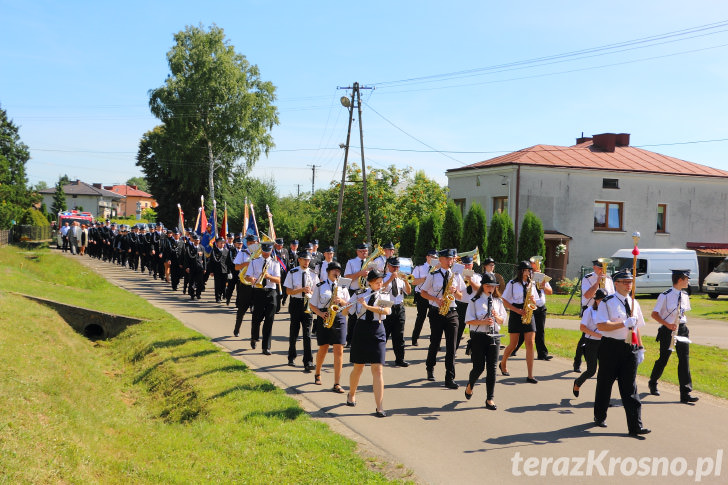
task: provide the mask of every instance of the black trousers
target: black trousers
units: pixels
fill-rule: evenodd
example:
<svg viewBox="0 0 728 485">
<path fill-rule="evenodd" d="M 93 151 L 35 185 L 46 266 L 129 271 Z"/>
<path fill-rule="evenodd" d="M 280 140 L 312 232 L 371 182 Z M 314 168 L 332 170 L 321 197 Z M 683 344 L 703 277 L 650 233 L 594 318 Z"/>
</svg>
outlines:
<svg viewBox="0 0 728 485">
<path fill-rule="evenodd" d="M 596 373 L 598 365 L 598 352 L 601 340 L 597 340 L 585 337 L 584 340 L 583 354 L 588 368 L 576 379 L 576 386 L 581 387 L 585 381 L 594 376 Z"/>
<path fill-rule="evenodd" d="M 433 370 L 436 364 L 436 358 L 439 351 L 443 334 L 444 332 L 446 343 L 445 367 L 446 369 L 445 377 L 446 382 L 454 381 L 455 375 L 454 354 L 455 356 L 458 321 L 456 309 L 452 309 L 444 316 L 439 314 L 439 307 L 430 306 L 429 313 L 429 319 L 431 331 L 429 348 L 426 363 L 426 367 L 428 371 Z"/>
<path fill-rule="evenodd" d="M 415 342 L 419 339 L 424 322 L 428 314 L 429 308 L 429 301 L 422 297 L 419 292 L 414 292 L 414 300 L 416 304 L 417 310 L 417 314 L 412 335 L 412 341 Z"/>
<path fill-rule="evenodd" d="M 215 300 L 218 301 L 225 299 L 225 292 L 227 284 L 227 273 L 217 272 L 214 275 L 214 280 Z"/>
<path fill-rule="evenodd" d="M 237 285 L 236 305 L 237 309 L 236 314 L 236 318 L 234 330 L 234 334 L 238 334 L 244 317 L 246 313 L 252 306 L 252 287 L 249 285 L 245 285 L 238 280 Z"/>
<path fill-rule="evenodd" d="M 470 332 L 471 352 L 471 361 L 473 366 L 469 376 L 469 384 L 472 390 L 485 369 L 486 371 L 486 388 L 487 396 L 486 400 L 491 400 L 494 396 L 494 388 L 496 380 L 496 369 L 498 361 L 500 346 L 500 337 L 494 337 L 482 332 Z"/>
<path fill-rule="evenodd" d="M 636 346 L 627 344 L 622 340 L 606 337 L 602 337 L 598 352 L 598 368 L 594 409 L 594 416 L 597 421 L 606 421 L 613 383 L 617 381 L 621 398 L 627 419 L 628 431 L 635 432 L 642 428 L 641 411 L 641 403 L 636 383 L 637 361 L 637 351 Z"/>
<path fill-rule="evenodd" d="M 391 338 L 393 351 L 394 352 L 396 361 L 400 361 L 404 360 L 405 352 L 404 336 L 405 318 L 405 309 L 403 304 L 398 304 L 391 307 L 391 314 L 387 316 L 384 322 L 385 331 L 387 341 Z"/>
<path fill-rule="evenodd" d="M 290 297 L 289 304 L 290 323 L 289 332 L 289 341 L 288 360 L 293 361 L 297 356 L 297 351 L 296 346 L 299 333 L 302 329 L 303 347 L 303 365 L 313 365 L 313 360 L 311 346 L 312 313 L 305 313 L 305 308 L 303 302 L 303 298 Z"/>
<path fill-rule="evenodd" d="M 548 354 L 548 350 L 545 344 L 545 332 L 546 306 L 540 307 L 533 311 L 533 315 L 535 324 L 535 338 L 536 356 L 540 358 L 546 357 Z M 519 341 L 514 352 L 518 350 L 524 342 L 524 333 L 519 334 Z M 579 360 L 579 365 L 581 362 L 581 357 Z"/>
<path fill-rule="evenodd" d="M 239 280 L 239 271 L 232 271 L 232 279 L 227 280 L 225 296 L 227 302 L 229 303 L 235 290 L 237 283 Z"/>
<path fill-rule="evenodd" d="M 172 262 L 170 269 L 171 285 L 174 291 L 178 286 L 182 276 L 182 270 L 177 262 Z"/>
<path fill-rule="evenodd" d="M 276 311 L 277 299 L 277 290 L 268 288 L 253 288 L 252 299 L 254 303 L 251 332 L 251 340 L 259 340 L 261 323 L 263 323 L 262 332 L 262 350 L 270 350 L 271 346 L 271 341 L 272 327 Z"/>
<path fill-rule="evenodd" d="M 203 289 L 203 284 L 204 270 L 200 268 L 191 267 L 189 275 L 188 292 L 189 295 L 192 296 L 200 297 Z"/>
<path fill-rule="evenodd" d="M 678 359 L 678 377 L 679 381 L 681 398 L 687 397 L 692 391 L 692 383 L 691 374 L 689 366 L 689 344 L 678 341 L 674 344 Z M 671 332 L 666 326 L 661 326 L 658 330 L 656 339 L 660 344 L 660 353 L 658 358 L 655 362 L 650 378 L 650 384 L 655 385 L 662 375 L 672 353 L 669 349 L 671 337 Z M 679 324 L 677 334 L 680 336 L 689 337 L 689 330 L 685 324 Z"/>
<path fill-rule="evenodd" d="M 574 368 L 576 369 L 580 368 L 584 351 L 584 346 L 586 337 L 584 333 L 582 333 L 575 350 L 575 354 L 573 364 Z M 582 306 L 580 316 L 583 316 L 583 312 L 586 310 L 587 306 Z"/>
<path fill-rule="evenodd" d="M 459 348 L 464 331 L 465 327 L 465 320 L 468 304 L 456 300 L 456 309 L 458 316 L 458 327 L 457 334 L 456 349 Z"/>
</svg>

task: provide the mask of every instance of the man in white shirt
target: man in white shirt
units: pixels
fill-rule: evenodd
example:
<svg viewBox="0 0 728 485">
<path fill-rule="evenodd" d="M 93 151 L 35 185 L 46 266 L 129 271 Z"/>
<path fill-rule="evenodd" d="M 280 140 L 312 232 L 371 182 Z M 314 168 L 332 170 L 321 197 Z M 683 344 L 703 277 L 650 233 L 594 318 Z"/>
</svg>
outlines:
<svg viewBox="0 0 728 485">
<path fill-rule="evenodd" d="M 262 242 L 261 247 L 262 255 L 250 263 L 250 268 L 246 277 L 253 285 L 253 307 L 251 343 L 251 348 L 255 349 L 259 335 L 261 322 L 263 322 L 262 351 L 263 355 L 271 355 L 270 349 L 272 328 L 277 304 L 277 286 L 280 282 L 280 265 L 271 256 L 273 244 L 269 242 Z M 260 287 L 255 285 L 260 279 Z"/>
<path fill-rule="evenodd" d="M 352 279 L 349 288 L 350 297 L 354 295 L 363 289 L 359 283 L 359 279 L 366 276 L 369 270 L 364 266 L 364 262 L 367 258 L 369 251 L 368 244 L 362 243 L 356 247 L 357 256 L 347 261 L 344 273 L 345 278 Z M 357 319 L 355 312 L 350 312 L 348 319 L 347 325 L 346 348 L 350 346 L 353 335 L 353 329 Z"/>
<path fill-rule="evenodd" d="M 246 276 L 250 262 L 251 255 L 247 247 L 239 249 L 233 262 L 235 270 L 239 272 L 238 280 L 236 284 L 236 317 L 233 335 L 238 338 L 242 321 L 246 313 L 252 306 L 252 290 L 251 281 L 247 280 L 248 285 L 242 282 Z M 256 242 L 257 239 L 255 235 L 247 235 L 245 239 L 248 246 Z"/>
<path fill-rule="evenodd" d="M 596 259 L 592 261 L 593 267 L 593 272 L 586 274 L 581 281 L 581 314 L 587 308 L 592 306 L 594 301 L 594 296 L 598 288 L 603 288 L 607 295 L 611 295 L 615 293 L 615 289 L 613 281 L 611 277 L 603 271 L 603 265 Z M 585 336 L 583 333 L 577 345 L 574 358 L 573 366 L 574 372 L 581 372 L 580 368 L 582 359 L 585 342 Z"/>
<path fill-rule="evenodd" d="M 376 267 L 380 272 L 385 273 L 386 269 L 387 261 L 394 256 L 395 248 L 394 244 L 390 241 L 382 246 L 382 254 L 373 260 L 373 262 Z"/>
<path fill-rule="evenodd" d="M 417 314 L 412 335 L 411 342 L 411 346 L 418 346 L 418 341 L 424 321 L 425 321 L 430 306 L 428 301 L 420 295 L 421 287 L 429 273 L 432 261 L 437 259 L 437 251 L 434 249 L 429 249 L 426 255 L 426 262 L 414 268 L 412 273 L 414 278 L 414 299 L 417 309 Z"/>
<path fill-rule="evenodd" d="M 626 414 L 629 434 L 635 436 L 648 434 L 651 430 L 643 427 L 641 417 L 641 403 L 636 382 L 637 367 L 644 351 L 639 328 L 645 325 L 639 302 L 630 298 L 633 282 L 633 276 L 629 270 L 623 270 L 613 275 L 616 293 L 606 297 L 597 312 L 597 328 L 602 335 L 598 356 L 599 365 L 594 406 L 594 421 L 597 426 L 606 428 L 606 421 L 613 383 L 617 379 L 621 399 Z"/>
<path fill-rule="evenodd" d="M 298 253 L 298 266 L 290 270 L 286 275 L 284 285 L 286 293 L 290 296 L 289 311 L 290 316 L 288 366 L 295 366 L 294 362 L 297 355 L 296 344 L 301 328 L 303 332 L 303 357 L 304 371 L 308 373 L 313 369 L 313 360 L 311 348 L 311 337 L 312 315 L 309 305 L 309 300 L 313 294 L 313 290 L 318 281 L 316 274 L 309 266 L 311 259 L 311 255 L 308 251 L 304 250 Z"/>
<path fill-rule="evenodd" d="M 411 288 L 407 280 L 399 277 L 400 260 L 396 257 L 392 257 L 387 260 L 387 272 L 384 277 L 383 282 L 382 293 L 390 295 L 390 299 L 393 303 L 390 314 L 386 316 L 384 322 L 386 337 L 389 341 L 391 335 L 392 347 L 395 356 L 395 366 L 402 367 L 408 367 L 409 363 L 405 361 L 404 329 L 405 325 L 405 318 L 404 295 L 411 293 Z"/>
</svg>

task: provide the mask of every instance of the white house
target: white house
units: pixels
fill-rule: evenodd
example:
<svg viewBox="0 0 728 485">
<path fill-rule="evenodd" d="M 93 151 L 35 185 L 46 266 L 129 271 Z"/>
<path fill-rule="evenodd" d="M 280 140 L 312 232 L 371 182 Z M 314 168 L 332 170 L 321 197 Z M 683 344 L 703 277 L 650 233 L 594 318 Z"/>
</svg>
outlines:
<svg viewBox="0 0 728 485">
<path fill-rule="evenodd" d="M 124 197 L 124 196 L 102 188 L 101 184 L 95 184 L 91 185 L 79 180 L 74 180 L 62 187 L 66 196 L 66 205 L 69 210 L 77 209 L 89 212 L 98 218 L 116 217 L 119 212 L 119 203 Z M 49 188 L 38 191 L 43 197 L 43 201 L 49 210 L 53 205 L 53 197 L 55 193 L 55 187 Z"/>
<path fill-rule="evenodd" d="M 526 210 L 534 212 L 543 222 L 547 245 L 546 266 L 557 276 L 578 277 L 581 266 L 590 267 L 592 259 L 611 256 L 617 249 L 633 247 L 631 236 L 635 230 L 641 233 L 640 248 L 683 248 L 698 249 L 702 280 L 704 271 L 714 263 L 705 258 L 720 256 L 714 250 L 728 252 L 728 172 L 629 146 L 629 134 L 604 133 L 590 138 L 579 138 L 576 145 L 570 147 L 538 145 L 467 166 L 447 170 L 450 197 L 466 212 L 473 202 L 478 202 L 484 209 L 489 219 L 496 210 L 508 211 L 518 232 Z M 555 248 L 561 241 L 568 247 L 567 253 L 559 258 L 555 254 Z M 712 249 L 701 253 L 700 246 Z"/>
</svg>

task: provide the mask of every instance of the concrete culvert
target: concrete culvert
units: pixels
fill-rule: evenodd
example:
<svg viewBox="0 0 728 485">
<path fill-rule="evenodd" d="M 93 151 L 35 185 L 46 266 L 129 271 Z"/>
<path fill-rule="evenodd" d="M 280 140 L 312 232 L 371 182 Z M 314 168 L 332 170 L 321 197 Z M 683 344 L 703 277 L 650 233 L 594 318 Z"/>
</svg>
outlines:
<svg viewBox="0 0 728 485">
<path fill-rule="evenodd" d="M 96 324 L 90 324 L 85 327 L 83 332 L 84 336 L 90 340 L 100 340 L 105 338 L 105 334 L 104 330 L 100 325 Z"/>
</svg>

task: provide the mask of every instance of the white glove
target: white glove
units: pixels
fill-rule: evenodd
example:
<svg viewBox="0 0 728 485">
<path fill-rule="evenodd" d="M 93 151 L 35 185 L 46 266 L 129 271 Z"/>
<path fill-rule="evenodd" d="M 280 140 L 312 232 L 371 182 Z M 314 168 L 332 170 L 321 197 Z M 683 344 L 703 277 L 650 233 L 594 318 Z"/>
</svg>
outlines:
<svg viewBox="0 0 728 485">
<path fill-rule="evenodd" d="M 645 357 L 645 349 L 643 348 L 637 350 L 637 363 L 638 365 L 642 363 L 644 361 Z"/>
<path fill-rule="evenodd" d="M 637 323 L 637 319 L 634 317 L 628 317 L 623 323 L 626 328 L 635 328 Z"/>
</svg>

